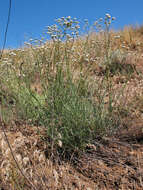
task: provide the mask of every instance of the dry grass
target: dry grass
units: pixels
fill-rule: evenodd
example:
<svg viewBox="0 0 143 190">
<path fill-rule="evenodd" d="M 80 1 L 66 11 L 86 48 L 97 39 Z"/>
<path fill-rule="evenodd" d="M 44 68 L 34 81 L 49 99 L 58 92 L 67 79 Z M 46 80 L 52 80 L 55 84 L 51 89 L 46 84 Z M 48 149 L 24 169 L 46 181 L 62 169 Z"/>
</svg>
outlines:
<svg viewBox="0 0 143 190">
<path fill-rule="evenodd" d="M 30 44 L 22 49 L 10 50 L 5 50 L 3 58 L 1 61 L 0 72 L 1 77 L 0 82 L 1 87 L 0 102 L 0 106 L 1 124 L 4 128 L 16 162 L 14 160 L 2 130 L 0 137 L 0 178 L 1 188 L 5 190 L 10 189 L 15 190 L 41 189 L 45 190 L 72 189 L 86 190 L 99 189 L 135 189 L 139 190 L 143 189 L 143 178 L 142 171 L 143 161 L 142 157 L 143 119 L 143 80 L 142 76 L 143 68 L 143 55 L 142 51 L 143 45 L 143 33 L 142 27 L 126 27 L 121 31 L 110 31 L 110 47 L 108 50 L 104 33 L 92 33 L 87 37 L 82 37 L 72 41 L 60 42 L 60 47 L 57 42 L 51 40 L 40 45 Z M 52 105 L 46 98 L 52 97 L 46 95 L 50 91 L 49 85 L 54 83 L 57 93 L 54 97 L 59 96 L 56 102 L 58 104 L 57 111 L 50 115 L 48 107 Z M 61 75 L 57 75 L 62 67 L 62 76 L 59 80 L 66 80 L 69 76 L 72 83 L 60 83 L 62 86 L 62 91 L 57 91 L 61 88 L 54 81 Z M 98 113 L 100 123 L 94 120 L 92 109 L 94 104 L 102 111 Z M 87 123 L 85 129 L 91 128 L 91 131 L 86 130 L 88 142 L 84 141 L 85 137 L 82 128 L 71 128 L 78 125 Z M 72 110 L 70 115 L 63 111 L 66 116 L 64 119 L 58 112 L 64 108 L 60 106 L 64 103 L 67 108 Z M 76 96 L 75 111 L 72 106 L 68 103 L 70 101 L 65 99 L 66 95 L 70 97 L 75 101 L 74 96 Z M 84 102 L 88 117 L 86 117 L 78 105 Z M 110 124 L 107 119 L 108 131 L 104 125 L 106 126 L 106 112 L 110 120 L 116 121 Z M 66 89 L 67 84 L 69 85 L 68 91 L 65 90 L 65 94 L 58 95 Z M 48 131 L 50 127 L 57 129 L 52 133 Z M 70 116 L 73 115 L 78 124 L 74 123 Z M 71 129 L 74 131 L 70 133 L 70 139 L 66 134 Z M 72 138 L 73 133 L 78 132 L 74 140 Z M 95 129 L 95 136 L 89 133 Z M 74 84 L 78 84 L 78 94 Z M 62 130 L 65 135 L 64 137 L 60 137 Z M 53 123 L 46 120 L 49 116 Z M 66 121 L 66 117 L 69 117 L 70 124 Z M 84 120 L 78 117 L 80 115 L 86 119 Z M 114 124 L 118 125 L 118 129 L 114 128 Z M 91 104 L 86 100 L 89 99 L 93 104 Z M 70 145 L 74 143 L 74 148 Z M 61 131 L 57 131 L 60 127 Z"/>
</svg>

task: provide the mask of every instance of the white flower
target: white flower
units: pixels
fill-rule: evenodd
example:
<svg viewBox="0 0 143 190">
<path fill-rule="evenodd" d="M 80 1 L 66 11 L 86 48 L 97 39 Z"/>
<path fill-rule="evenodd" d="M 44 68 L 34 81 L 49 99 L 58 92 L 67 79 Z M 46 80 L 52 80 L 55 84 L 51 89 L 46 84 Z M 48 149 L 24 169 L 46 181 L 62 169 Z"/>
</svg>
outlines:
<svg viewBox="0 0 143 190">
<path fill-rule="evenodd" d="M 122 36 L 117 35 L 119 36 L 114 36 L 114 38 L 118 39 Z"/>
<path fill-rule="evenodd" d="M 59 18 L 60 19 L 55 20 L 59 23 L 63 20 Z"/>
<path fill-rule="evenodd" d="M 22 159 L 22 157 L 19 153 L 18 155 L 17 153 L 16 158 L 19 163 L 21 163 Z"/>
<path fill-rule="evenodd" d="M 9 58 L 4 58 L 5 61 L 9 60 L 7 59 Z"/>
<path fill-rule="evenodd" d="M 98 21 L 95 21 L 94 23 L 95 27 L 98 23 Z"/>
<path fill-rule="evenodd" d="M 59 147 L 62 147 L 62 141 L 60 140 L 58 140 L 58 143 Z"/>
<path fill-rule="evenodd" d="M 111 17 L 111 15 L 107 13 L 106 16 L 106 17 L 110 19 Z"/>
<path fill-rule="evenodd" d="M 67 19 L 70 20 L 71 18 L 71 16 L 68 16 Z"/>
<path fill-rule="evenodd" d="M 23 160 L 24 165 L 26 166 L 29 162 L 30 161 L 28 157 L 24 157 Z"/>
<path fill-rule="evenodd" d="M 2 62 L 5 64 L 7 64 L 9 62 L 5 60 L 5 61 Z"/>
<path fill-rule="evenodd" d="M 40 154 L 39 158 L 39 162 L 45 161 L 45 157 L 44 154 Z"/>
<path fill-rule="evenodd" d="M 80 26 L 78 25 L 75 26 L 76 29 L 80 29 Z"/>
<path fill-rule="evenodd" d="M 16 55 L 14 52 L 10 52 L 9 55 L 17 56 Z"/>
<path fill-rule="evenodd" d="M 71 37 L 70 34 L 66 34 L 66 37 L 69 38 Z"/>
<path fill-rule="evenodd" d="M 75 33 L 78 37 L 79 33 L 77 30 Z"/>
<path fill-rule="evenodd" d="M 103 18 L 99 18 L 99 22 L 102 22 L 103 20 Z"/>
<path fill-rule="evenodd" d="M 51 35 L 51 38 L 56 38 L 56 35 Z"/>
</svg>

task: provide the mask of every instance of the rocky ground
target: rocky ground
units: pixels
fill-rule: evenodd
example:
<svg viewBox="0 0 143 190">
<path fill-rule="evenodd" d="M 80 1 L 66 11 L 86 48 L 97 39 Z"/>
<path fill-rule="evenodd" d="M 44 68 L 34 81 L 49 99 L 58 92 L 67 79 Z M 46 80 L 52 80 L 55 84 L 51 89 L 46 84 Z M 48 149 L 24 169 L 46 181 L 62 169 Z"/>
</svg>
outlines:
<svg viewBox="0 0 143 190">
<path fill-rule="evenodd" d="M 7 136 L 13 153 L 18 165 L 23 172 L 24 176 L 23 177 L 14 160 L 2 130 L 0 134 L 0 153 L 1 155 L 0 160 L 1 180 L 0 188 L 4 190 L 13 189 L 18 189 L 18 183 L 21 189 L 32 189 L 32 183 L 35 189 L 73 189 L 87 190 L 105 189 L 109 190 L 118 189 L 122 189 L 139 190 L 143 189 L 143 124 L 142 120 L 138 121 L 130 120 L 125 128 L 122 127 L 114 136 L 110 136 L 95 140 L 95 143 L 87 146 L 87 150 L 79 157 L 68 155 L 71 159 L 67 161 L 64 158 L 64 161 L 58 156 L 53 159 L 52 155 L 48 156 L 48 148 L 41 138 L 41 132 L 43 131 L 44 136 L 44 128 L 40 133 L 37 127 L 24 126 L 20 127 L 14 126 L 10 128 L 4 125 Z M 28 177 L 29 182 L 24 178 Z"/>
</svg>

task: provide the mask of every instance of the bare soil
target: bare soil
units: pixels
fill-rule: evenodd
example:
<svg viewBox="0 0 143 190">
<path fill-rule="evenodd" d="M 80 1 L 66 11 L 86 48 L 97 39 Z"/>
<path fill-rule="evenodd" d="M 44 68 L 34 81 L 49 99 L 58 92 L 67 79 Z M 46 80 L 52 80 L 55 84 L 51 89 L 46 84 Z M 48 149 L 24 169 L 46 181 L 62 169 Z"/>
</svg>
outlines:
<svg viewBox="0 0 143 190">
<path fill-rule="evenodd" d="M 29 178 L 34 185 L 39 189 L 50 189 L 48 190 L 60 189 L 93 190 L 99 189 L 104 190 L 122 189 L 135 190 L 139 190 L 143 189 L 143 120 L 133 120 L 127 121 L 127 125 L 125 127 L 121 127 L 116 134 L 96 140 L 92 145 L 88 145 L 85 153 L 84 153 L 79 157 L 72 157 L 70 161 L 62 160 L 58 160 L 58 157 L 54 159 L 46 157 L 48 148 L 41 138 L 41 132 L 44 136 L 44 129 L 41 128 L 39 134 L 38 129 L 39 128 L 27 126 L 11 127 L 5 126 L 6 133 L 10 143 L 10 145 L 19 164 L 23 171 L 30 171 L 30 168 L 32 174 Z M 13 168 L 9 168 L 9 170 L 13 176 L 11 179 L 21 181 L 22 177 L 19 171 L 15 165 L 7 144 L 4 135 L 1 129 L 0 147 L 1 153 L 0 163 L 1 167 L 1 183 L 0 188 L 4 190 L 13 189 L 19 189 L 13 185 L 9 178 L 6 180 L 7 173 L 5 172 L 9 162 L 13 165 Z M 23 189 L 33 189 L 27 181 L 23 179 L 24 182 Z M 30 158 L 26 164 L 20 162 L 26 157 Z M 17 175 L 14 176 L 12 170 L 17 171 Z M 29 172 L 24 173 L 29 176 Z M 18 160 L 19 153 L 21 156 Z"/>
</svg>

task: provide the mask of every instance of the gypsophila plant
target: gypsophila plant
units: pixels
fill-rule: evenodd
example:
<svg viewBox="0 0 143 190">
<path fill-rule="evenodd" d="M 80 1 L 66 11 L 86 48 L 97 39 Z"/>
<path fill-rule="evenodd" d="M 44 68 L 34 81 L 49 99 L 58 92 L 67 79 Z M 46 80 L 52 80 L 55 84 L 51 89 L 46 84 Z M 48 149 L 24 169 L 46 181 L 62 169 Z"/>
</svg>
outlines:
<svg viewBox="0 0 143 190">
<path fill-rule="evenodd" d="M 57 41 L 70 40 L 74 39 L 74 38 L 79 36 L 79 30 L 80 28 L 79 23 L 76 18 L 73 18 L 73 19 L 70 16 L 66 17 L 62 17 L 58 19 L 56 19 L 56 23 L 58 23 L 51 26 L 46 27 L 46 33 L 50 36 L 53 41 Z"/>
<path fill-rule="evenodd" d="M 97 62 L 96 55 L 101 56 L 102 54 L 95 53 L 100 51 L 105 52 L 106 59 L 108 55 L 110 38 L 106 38 L 110 35 L 109 27 L 111 23 L 111 17 L 106 14 L 105 21 L 106 31 L 108 36 L 102 35 L 105 37 L 105 46 L 102 45 L 104 38 L 100 42 L 100 38 L 92 37 L 93 30 L 88 32 L 90 29 L 88 20 L 84 20 L 85 24 L 86 35 L 83 39 L 79 37 L 80 25 L 76 18 L 72 18 L 69 16 L 56 19 L 56 24 L 46 27 L 45 36 L 40 39 L 41 40 L 31 38 L 28 43 L 25 43 L 26 47 L 22 50 L 15 51 L 8 54 L 8 59 L 3 60 L 4 62 L 4 72 L 8 74 L 9 78 L 9 84 L 13 83 L 10 89 L 16 97 L 14 110 L 16 118 L 32 125 L 44 126 L 47 130 L 47 135 L 50 139 L 53 145 L 59 146 L 59 139 L 60 141 L 60 147 L 70 151 L 84 149 L 87 143 L 93 142 L 97 135 L 103 135 L 114 126 L 118 126 L 112 113 L 113 108 L 109 110 L 105 108 L 104 102 L 105 96 L 109 96 L 109 87 L 106 83 L 107 76 L 103 82 L 91 80 L 90 71 L 89 71 L 91 62 Z M 95 30 L 99 32 L 96 35 L 105 33 L 102 30 L 102 25 L 103 19 L 100 18 L 94 25 Z M 50 37 L 50 41 L 46 41 L 46 35 Z M 110 97 L 110 106 L 113 100 Z M 17 65 L 13 64 L 18 61 Z M 95 98 L 95 94 L 97 95 L 97 99 Z"/>
<path fill-rule="evenodd" d="M 105 49 L 106 55 L 105 53 L 107 61 L 109 56 L 111 46 L 110 31 L 110 27 L 112 23 L 112 20 L 113 22 L 116 18 L 111 16 L 111 15 L 107 13 L 108 14 L 106 14 L 104 19 L 102 18 L 101 18 L 96 21 L 95 21 L 93 26 L 95 26 L 95 30 L 97 30 L 99 32 L 104 32 L 105 42 Z"/>
</svg>

